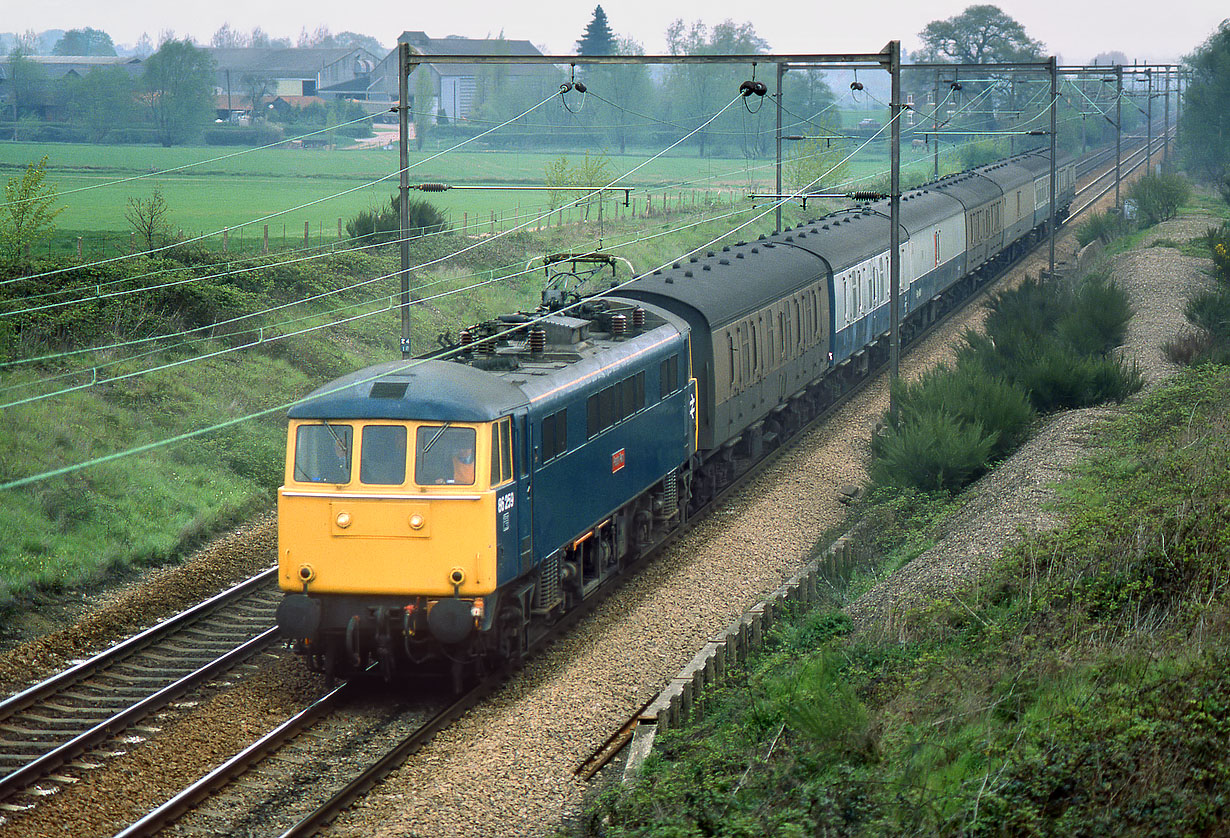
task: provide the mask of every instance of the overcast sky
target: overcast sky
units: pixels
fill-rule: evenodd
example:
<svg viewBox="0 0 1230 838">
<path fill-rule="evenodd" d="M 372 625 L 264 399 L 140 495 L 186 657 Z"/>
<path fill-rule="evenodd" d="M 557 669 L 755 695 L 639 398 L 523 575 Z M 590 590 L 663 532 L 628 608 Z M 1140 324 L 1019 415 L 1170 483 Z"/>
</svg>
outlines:
<svg viewBox="0 0 1230 838">
<path fill-rule="evenodd" d="M 203 45 L 224 22 L 244 32 L 259 26 L 274 37 L 297 38 L 301 30 L 327 26 L 332 32 L 353 31 L 371 35 L 390 47 L 402 30 L 422 30 L 434 38 L 452 34 L 480 38 L 504 33 L 507 38 L 529 40 L 552 54 L 570 54 L 592 16 L 595 0 L 467 0 L 403 2 L 376 0 L 344 3 L 333 0 L 219 0 L 212 2 L 175 2 L 171 0 L 1 0 L 0 29 L 15 32 L 92 27 L 107 31 L 117 43 L 134 43 L 144 31 L 156 42 L 161 31 L 173 30 L 177 37 L 191 36 Z M 602 3 L 614 32 L 638 39 L 649 53 L 665 53 L 664 30 L 673 19 L 750 22 L 776 53 L 876 52 L 891 39 L 900 39 L 907 51 L 919 46 L 918 33 L 929 21 L 954 16 L 973 4 L 964 0 L 858 0 L 838 4 L 821 0 L 780 0 L 774 3 L 736 2 L 729 0 L 608 0 Z M 1025 26 L 1028 33 L 1067 63 L 1084 63 L 1098 53 L 1119 50 L 1132 59 L 1159 62 L 1178 59 L 1202 43 L 1230 13 L 1226 0 L 1173 0 L 1162 4 L 1133 0 L 1001 0 L 997 5 Z"/>
</svg>

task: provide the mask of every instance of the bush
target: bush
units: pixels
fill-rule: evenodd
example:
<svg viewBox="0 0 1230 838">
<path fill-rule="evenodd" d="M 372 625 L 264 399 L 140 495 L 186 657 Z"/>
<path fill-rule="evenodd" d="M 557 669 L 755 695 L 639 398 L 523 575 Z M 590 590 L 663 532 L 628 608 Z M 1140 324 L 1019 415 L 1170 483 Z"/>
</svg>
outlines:
<svg viewBox="0 0 1230 838">
<path fill-rule="evenodd" d="M 1079 244 L 1083 247 L 1096 240 L 1100 240 L 1104 244 L 1108 244 L 1117 239 L 1132 232 L 1132 225 L 1122 214 L 1116 211 L 1110 211 L 1101 213 L 1094 213 L 1074 229 Z"/>
<path fill-rule="evenodd" d="M 1190 186 L 1183 177 L 1173 174 L 1147 175 L 1134 182 L 1127 191 L 1127 198 L 1136 204 L 1138 221 L 1142 227 L 1152 226 L 1175 216 L 1179 208 L 1190 196 Z"/>
<path fill-rule="evenodd" d="M 1104 354 L 1122 343 L 1133 311 L 1126 294 L 1111 281 L 1108 276 L 1095 274 L 1088 276 L 1060 296 L 1065 312 L 1056 325 L 1056 333 L 1062 342 L 1078 353 L 1087 355 Z"/>
<path fill-rule="evenodd" d="M 357 216 L 346 223 L 347 234 L 353 239 L 361 239 L 366 243 L 379 244 L 398 240 L 400 227 L 400 196 L 394 193 L 387 206 L 361 211 Z M 424 200 L 410 200 L 408 205 L 409 223 L 409 233 L 411 237 L 426 235 L 443 231 L 446 227 L 444 215 L 435 206 Z"/>
<path fill-rule="evenodd" d="M 1230 282 L 1230 224 L 1224 223 L 1220 228 L 1210 228 L 1205 235 L 1205 239 L 1209 248 L 1214 265 L 1214 271 L 1217 278 L 1223 282 Z"/>
<path fill-rule="evenodd" d="M 216 146 L 265 146 L 284 140 L 284 132 L 281 126 L 259 119 L 255 124 L 249 127 L 235 126 L 218 127 L 207 129 L 204 133 L 205 144 Z"/>
<path fill-rule="evenodd" d="M 991 458 L 998 458 L 1014 449 L 1023 438 L 1034 416 L 1034 412 L 1025 393 L 977 366 L 966 365 L 951 371 L 942 366 L 932 371 L 913 384 L 899 384 L 895 394 L 901 422 L 916 421 L 925 414 L 944 413 L 967 425 L 980 424 L 988 435 L 994 434 L 996 439 L 990 453 Z"/>
<path fill-rule="evenodd" d="M 873 460 L 870 477 L 876 484 L 925 491 L 956 491 L 984 473 L 999 434 L 987 433 L 980 423 L 967 423 L 942 410 L 928 408 L 914 413 L 873 440 Z"/>
<path fill-rule="evenodd" d="M 1214 340 L 1225 342 L 1230 340 L 1230 289 L 1222 288 L 1199 294 L 1188 302 L 1185 311 L 1187 318 L 1193 323 L 1210 333 Z"/>
</svg>

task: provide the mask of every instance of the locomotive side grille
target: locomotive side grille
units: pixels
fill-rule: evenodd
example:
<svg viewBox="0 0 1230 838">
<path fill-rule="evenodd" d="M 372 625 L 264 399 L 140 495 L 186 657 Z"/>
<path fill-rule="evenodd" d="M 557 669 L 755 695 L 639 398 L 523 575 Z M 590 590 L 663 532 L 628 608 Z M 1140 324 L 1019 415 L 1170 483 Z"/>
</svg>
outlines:
<svg viewBox="0 0 1230 838">
<path fill-rule="evenodd" d="M 561 601 L 561 591 L 559 565 L 560 551 L 556 551 L 543 560 L 535 589 L 532 609 L 534 613 L 546 613 Z"/>
<path fill-rule="evenodd" d="M 673 470 L 667 476 L 663 482 L 663 508 L 664 512 L 668 517 L 674 514 L 678 507 L 678 483 L 677 470 Z"/>
</svg>

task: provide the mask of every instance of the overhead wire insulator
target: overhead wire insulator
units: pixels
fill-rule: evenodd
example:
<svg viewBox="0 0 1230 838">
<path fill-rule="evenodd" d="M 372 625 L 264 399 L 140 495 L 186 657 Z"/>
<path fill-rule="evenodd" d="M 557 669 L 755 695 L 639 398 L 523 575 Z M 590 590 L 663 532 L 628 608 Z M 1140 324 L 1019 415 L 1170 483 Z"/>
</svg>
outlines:
<svg viewBox="0 0 1230 838">
<path fill-rule="evenodd" d="M 746 98 L 752 95 L 763 97 L 767 92 L 767 86 L 762 82 L 752 80 L 748 80 L 741 83 L 739 90 L 740 95 Z"/>
</svg>

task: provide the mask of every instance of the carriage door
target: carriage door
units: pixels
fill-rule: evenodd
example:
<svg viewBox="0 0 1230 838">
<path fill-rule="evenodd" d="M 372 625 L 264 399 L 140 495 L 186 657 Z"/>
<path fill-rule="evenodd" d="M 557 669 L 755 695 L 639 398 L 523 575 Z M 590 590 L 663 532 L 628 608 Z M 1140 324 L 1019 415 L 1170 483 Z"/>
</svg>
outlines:
<svg viewBox="0 0 1230 838">
<path fill-rule="evenodd" d="M 495 520 L 497 552 L 497 578 L 502 583 L 519 575 L 520 555 L 520 545 L 518 535 L 520 528 L 517 491 L 518 484 L 515 479 L 514 466 L 514 455 L 512 432 L 512 417 L 504 417 L 491 424 L 491 482 L 495 495 Z"/>
<path fill-rule="evenodd" d="M 518 521 L 521 538 L 519 544 L 519 572 L 523 573 L 533 565 L 532 507 L 533 497 L 531 473 L 533 446 L 529 420 L 525 413 L 515 418 L 513 425 L 514 472 L 518 485 L 516 501 L 518 509 L 515 517 Z"/>
</svg>

